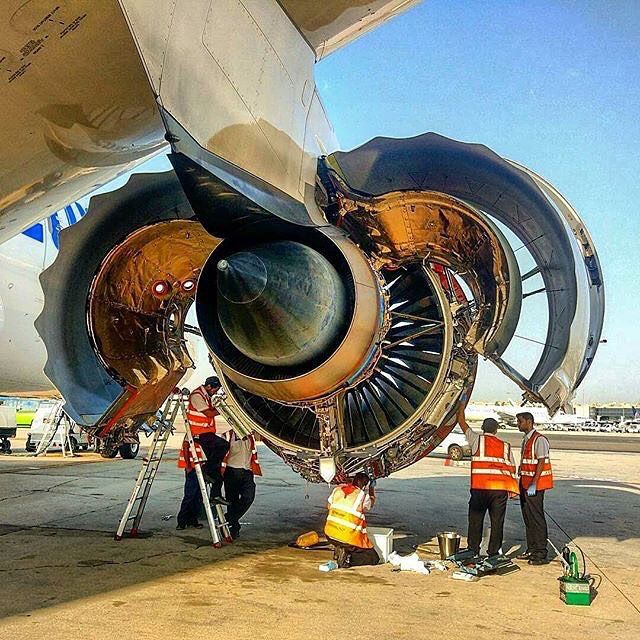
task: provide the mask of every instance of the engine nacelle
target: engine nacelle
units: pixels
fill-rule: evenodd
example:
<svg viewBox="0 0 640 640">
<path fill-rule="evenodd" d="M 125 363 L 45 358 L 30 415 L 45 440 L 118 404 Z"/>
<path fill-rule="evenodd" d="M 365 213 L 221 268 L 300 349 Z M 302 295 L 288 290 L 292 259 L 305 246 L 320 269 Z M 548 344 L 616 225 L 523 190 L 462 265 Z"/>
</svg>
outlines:
<svg viewBox="0 0 640 640">
<path fill-rule="evenodd" d="M 137 176 L 118 192 L 93 198 L 87 217 L 61 235 L 61 256 L 42 278 L 47 303 L 37 325 L 50 353 L 46 373 L 65 396 L 70 417 L 104 435 L 117 426 L 126 432 L 152 416 L 190 365 L 183 334 L 185 313 L 195 297 L 199 325 L 225 389 L 225 399 L 216 399 L 222 413 L 239 432 L 257 431 L 274 451 L 309 480 L 341 478 L 361 468 L 376 476 L 388 475 L 428 454 L 452 430 L 456 405 L 474 386 L 478 355 L 490 359 L 523 389 L 526 398 L 542 402 L 553 412 L 568 400 L 593 360 L 602 325 L 603 288 L 595 250 L 576 213 L 552 187 L 530 171 L 502 159 L 485 148 L 428 134 L 407 140 L 375 139 L 358 149 L 320 159 L 314 211 L 199 150 L 197 162 L 181 152 L 171 155 L 176 174 Z M 533 374 L 527 377 L 502 359 L 514 336 L 524 297 L 522 282 L 539 273 L 543 281 L 549 316 L 547 339 Z M 522 275 L 503 225 L 528 249 L 537 267 Z"/>
</svg>

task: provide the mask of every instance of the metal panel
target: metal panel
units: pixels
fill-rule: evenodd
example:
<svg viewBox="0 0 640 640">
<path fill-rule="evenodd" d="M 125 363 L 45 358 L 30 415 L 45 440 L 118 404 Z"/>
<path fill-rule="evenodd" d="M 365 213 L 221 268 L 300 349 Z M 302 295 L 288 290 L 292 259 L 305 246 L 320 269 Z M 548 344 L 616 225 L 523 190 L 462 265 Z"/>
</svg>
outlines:
<svg viewBox="0 0 640 640">
<path fill-rule="evenodd" d="M 8 0 L 0 3 L 0 109 L 4 124 L 0 132 L 0 242 L 134 166 L 164 146 L 164 132 L 147 79 L 126 23 L 116 0 L 104 0 L 98 3 L 87 0 L 59 0 L 55 2 Z"/>
</svg>

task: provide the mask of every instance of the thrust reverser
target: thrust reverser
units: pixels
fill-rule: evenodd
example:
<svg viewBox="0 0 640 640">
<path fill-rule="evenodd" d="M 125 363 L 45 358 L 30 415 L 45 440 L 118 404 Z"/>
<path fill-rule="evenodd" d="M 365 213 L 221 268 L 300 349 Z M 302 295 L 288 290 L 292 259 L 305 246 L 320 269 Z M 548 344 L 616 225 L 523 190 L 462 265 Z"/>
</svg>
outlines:
<svg viewBox="0 0 640 640">
<path fill-rule="evenodd" d="M 456 401 L 473 386 L 478 355 L 489 358 L 523 388 L 527 398 L 544 402 L 553 412 L 566 402 L 587 371 L 595 353 L 602 325 L 603 289 L 598 261 L 588 234 L 570 205 L 543 179 L 481 147 L 428 134 L 405 140 L 378 138 L 349 153 L 337 153 L 320 160 L 315 201 L 323 218 L 260 184 L 229 178 L 202 149 L 197 163 L 177 145 L 171 158 L 177 174 L 134 177 L 121 191 L 94 199 L 84 220 L 62 234 L 60 259 L 43 277 L 47 303 L 37 325 L 50 353 L 46 372 L 63 393 L 71 416 L 96 431 L 129 433 L 153 414 L 190 364 L 182 337 L 185 311 L 195 298 L 199 325 L 226 390 L 225 414 L 241 429 L 255 429 L 275 451 L 304 476 L 314 480 L 336 477 L 364 468 L 380 477 L 408 465 L 431 451 L 451 430 Z M 525 282 L 534 271 L 542 276 L 549 315 L 546 344 L 532 375 L 524 376 L 501 359 L 517 328 Z M 512 248 L 496 222 L 509 229 L 529 250 L 537 267 L 521 275 Z"/>
</svg>

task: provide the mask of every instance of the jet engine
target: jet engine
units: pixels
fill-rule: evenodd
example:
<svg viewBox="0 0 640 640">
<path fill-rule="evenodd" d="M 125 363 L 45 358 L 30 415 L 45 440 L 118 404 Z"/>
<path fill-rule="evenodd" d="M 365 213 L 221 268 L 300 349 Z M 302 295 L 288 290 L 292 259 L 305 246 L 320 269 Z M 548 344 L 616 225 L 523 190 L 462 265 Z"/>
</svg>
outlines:
<svg viewBox="0 0 640 640">
<path fill-rule="evenodd" d="M 221 412 L 238 432 L 254 431 L 291 466 L 310 481 L 339 479 L 360 469 L 380 478 L 411 464 L 431 452 L 454 427 L 456 406 L 473 388 L 479 356 L 490 360 L 522 388 L 526 400 L 544 403 L 552 413 L 568 402 L 589 368 L 599 341 L 604 309 L 604 293 L 599 262 L 589 234 L 570 204 L 543 178 L 479 145 L 461 143 L 431 133 L 408 139 L 377 138 L 356 149 L 319 158 L 314 201 L 303 204 L 191 144 L 186 132 L 171 138 L 173 173 L 136 175 L 119 191 L 94 197 L 84 220 L 62 232 L 60 256 L 42 276 L 46 302 L 37 327 L 48 349 L 47 374 L 64 396 L 69 416 L 102 437 L 129 438 L 142 421 L 150 420 L 191 364 L 184 340 L 185 315 L 194 301 L 199 327 L 225 391 L 217 400 Z M 532 294 L 545 298 L 549 327 L 532 374 L 524 375 L 502 358 L 516 333 L 523 300 Z M 523 274 L 515 253 L 525 247 L 534 265 Z M 540 290 L 524 292 L 528 279 L 542 280 Z"/>
</svg>

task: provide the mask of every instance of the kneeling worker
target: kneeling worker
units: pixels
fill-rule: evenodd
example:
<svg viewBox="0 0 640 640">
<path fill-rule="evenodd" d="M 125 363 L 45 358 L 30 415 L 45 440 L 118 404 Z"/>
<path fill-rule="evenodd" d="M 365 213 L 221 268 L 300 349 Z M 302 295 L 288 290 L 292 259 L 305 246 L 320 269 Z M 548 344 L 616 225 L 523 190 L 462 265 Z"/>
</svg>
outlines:
<svg viewBox="0 0 640 640">
<path fill-rule="evenodd" d="M 358 472 L 352 480 L 335 488 L 327 501 L 329 512 L 324 530 L 325 534 L 334 547 L 334 559 L 340 568 L 378 564 L 380 559 L 367 534 L 365 512 L 371 509 L 375 501 L 375 491 L 366 473 Z"/>
<path fill-rule="evenodd" d="M 494 418 L 486 418 L 482 425 L 482 434 L 475 433 L 468 425 L 464 415 L 464 407 L 461 403 L 457 412 L 457 421 L 466 436 L 472 451 L 469 510 L 468 515 L 468 548 L 479 557 L 485 514 L 489 511 L 491 531 L 488 549 L 488 557 L 497 556 L 502 546 L 504 522 L 508 497 L 515 497 L 518 493 L 515 462 L 510 445 L 497 437 L 498 423 Z"/>
<path fill-rule="evenodd" d="M 224 480 L 225 498 L 230 503 L 226 512 L 226 516 L 232 538 L 238 538 L 241 530 L 240 518 L 248 511 L 255 499 L 256 486 L 254 476 L 262 474 L 258 459 L 254 436 L 249 435 L 242 439 L 237 436 L 234 431 L 230 429 L 225 435 L 230 444 L 230 448 L 222 464 L 222 468 Z"/>
</svg>

